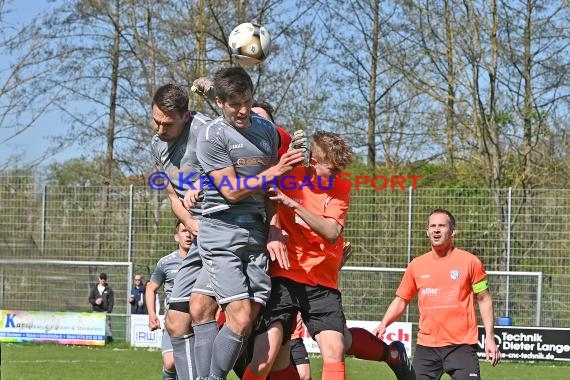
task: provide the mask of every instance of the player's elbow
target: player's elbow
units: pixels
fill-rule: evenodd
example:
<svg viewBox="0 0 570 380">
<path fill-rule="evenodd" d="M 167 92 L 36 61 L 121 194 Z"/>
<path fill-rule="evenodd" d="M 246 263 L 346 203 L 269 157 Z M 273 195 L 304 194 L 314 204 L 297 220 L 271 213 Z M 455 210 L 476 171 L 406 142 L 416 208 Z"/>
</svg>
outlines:
<svg viewBox="0 0 570 380">
<path fill-rule="evenodd" d="M 335 221 L 331 223 L 330 223 L 322 235 L 322 236 L 328 243 L 332 244 L 336 243 L 341 236 L 343 231 L 343 228 Z"/>
<path fill-rule="evenodd" d="M 235 203 L 239 202 L 242 198 L 240 195 L 235 192 L 226 192 L 224 195 L 224 197 L 227 201 L 231 203 Z"/>
<path fill-rule="evenodd" d="M 326 234 L 323 237 L 328 243 L 333 244 L 337 242 L 341 235 L 340 231 L 338 234 L 336 231 L 330 231 L 330 232 Z"/>
</svg>

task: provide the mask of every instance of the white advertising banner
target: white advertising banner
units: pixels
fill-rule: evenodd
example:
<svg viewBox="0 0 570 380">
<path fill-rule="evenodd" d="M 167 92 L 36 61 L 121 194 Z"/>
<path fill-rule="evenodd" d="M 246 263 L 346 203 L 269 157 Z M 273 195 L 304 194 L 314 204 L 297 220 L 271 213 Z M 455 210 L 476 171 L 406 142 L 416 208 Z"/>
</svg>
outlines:
<svg viewBox="0 0 570 380">
<path fill-rule="evenodd" d="M 385 343 L 389 344 L 393 341 L 398 340 L 402 342 L 405 346 L 408 356 L 411 356 L 412 352 L 412 323 L 406 322 L 394 322 L 388 327 L 384 336 L 382 339 Z M 309 353 L 320 353 L 317 343 L 310 336 L 304 325 L 302 336 L 306 348 Z M 359 327 L 367 330 L 371 332 L 379 323 L 379 321 L 367 321 L 347 320 L 347 325 L 349 328 L 354 327 Z"/>
<path fill-rule="evenodd" d="M 162 336 L 163 332 L 162 329 L 158 330 L 150 331 L 148 327 L 148 315 L 133 314 L 130 318 L 130 338 L 131 346 L 138 347 L 148 347 L 161 348 Z M 162 328 L 164 328 L 164 316 L 158 315 Z"/>
<path fill-rule="evenodd" d="M 105 321 L 106 315 L 102 313 L 54 312 L 9 310 L 0 310 L 0 342 L 51 342 L 68 345 L 105 345 Z"/>
<path fill-rule="evenodd" d="M 161 348 L 162 330 L 149 331 L 148 326 L 148 315 L 131 315 L 131 345 L 138 347 L 152 347 Z M 412 348 L 412 323 L 402 322 L 394 322 L 387 330 L 382 340 L 388 344 L 395 340 L 399 340 L 405 345 L 407 353 L 410 357 Z M 312 339 L 304 326 L 302 336 L 308 352 L 313 353 L 320 353 L 317 343 Z M 354 327 L 360 327 L 372 332 L 379 322 L 369 321 L 364 321 L 348 320 L 347 324 L 349 328 Z M 164 327 L 164 316 L 159 316 L 161 322 L 161 326 Z"/>
</svg>

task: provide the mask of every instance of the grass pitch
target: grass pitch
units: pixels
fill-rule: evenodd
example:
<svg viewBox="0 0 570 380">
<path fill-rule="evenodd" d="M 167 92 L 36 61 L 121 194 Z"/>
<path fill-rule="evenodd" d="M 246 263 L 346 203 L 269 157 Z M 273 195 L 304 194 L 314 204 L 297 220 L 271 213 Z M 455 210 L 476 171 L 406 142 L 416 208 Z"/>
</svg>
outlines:
<svg viewBox="0 0 570 380">
<path fill-rule="evenodd" d="M 160 352 L 155 350 L 129 348 L 125 343 L 115 343 L 103 348 L 96 348 L 77 346 L 64 346 L 48 344 L 1 344 L 1 380 L 89 380 L 93 379 L 150 380 L 160 379 L 162 364 Z M 558 363 L 543 362 L 527 363 L 505 362 L 494 368 L 482 361 L 481 366 L 483 379 L 504 380 L 537 380 L 570 379 L 570 362 Z M 388 380 L 396 378 L 385 363 L 370 362 L 356 359 L 347 358 L 347 379 L 383 379 Z M 313 379 L 317 380 L 321 378 L 322 360 L 317 356 L 313 356 L 311 362 Z M 227 379 L 234 380 L 239 379 L 232 374 Z M 450 379 L 446 374 L 442 379 Z"/>
</svg>

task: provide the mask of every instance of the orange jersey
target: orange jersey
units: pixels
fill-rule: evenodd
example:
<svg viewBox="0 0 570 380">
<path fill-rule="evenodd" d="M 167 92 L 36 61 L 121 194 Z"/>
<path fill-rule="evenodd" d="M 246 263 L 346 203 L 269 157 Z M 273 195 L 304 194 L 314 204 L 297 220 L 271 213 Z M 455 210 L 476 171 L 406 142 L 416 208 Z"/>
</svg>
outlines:
<svg viewBox="0 0 570 380">
<path fill-rule="evenodd" d="M 297 282 L 313 286 L 320 285 L 334 289 L 338 289 L 338 273 L 342 259 L 344 238 L 342 236 L 334 243 L 330 243 L 313 231 L 292 209 L 279 204 L 277 210 L 282 229 L 286 231 L 289 236 L 287 244 L 288 256 L 291 266 L 288 270 L 281 269 L 277 262 L 271 262 L 269 270 L 270 276 L 288 278 Z M 350 197 L 350 182 L 338 176 L 332 186 L 323 185 L 322 180 L 310 185 L 310 178 L 304 166 L 298 166 L 289 174 L 279 179 L 279 187 L 282 192 L 313 213 L 318 215 L 336 220 L 341 226 L 345 226 Z"/>
<path fill-rule="evenodd" d="M 417 293 L 420 316 L 417 344 L 430 347 L 439 347 L 457 344 L 476 344 L 478 336 L 476 311 L 473 285 L 485 279 L 487 275 L 481 262 L 475 255 L 455 247 L 446 257 L 439 257 L 431 251 L 424 254 L 412 260 L 406 270 L 396 294 L 409 303 Z"/>
</svg>

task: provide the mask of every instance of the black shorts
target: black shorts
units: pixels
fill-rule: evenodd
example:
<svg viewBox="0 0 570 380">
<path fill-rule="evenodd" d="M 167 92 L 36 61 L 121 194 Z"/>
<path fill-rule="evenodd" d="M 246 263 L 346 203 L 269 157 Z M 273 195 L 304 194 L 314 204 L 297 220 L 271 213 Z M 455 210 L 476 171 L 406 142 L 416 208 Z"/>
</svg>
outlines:
<svg viewBox="0 0 570 380">
<path fill-rule="evenodd" d="M 290 349 L 291 357 L 291 361 L 296 365 L 306 364 L 310 364 L 309 356 L 305 346 L 302 338 L 292 339 Z"/>
<path fill-rule="evenodd" d="M 322 286 L 313 286 L 302 284 L 286 278 L 276 277 L 272 279 L 271 293 L 259 325 L 258 333 L 267 331 L 272 324 L 279 321 L 283 325 L 284 343 L 290 340 L 293 325 L 296 321 L 297 312 L 300 311 L 304 323 L 313 338 L 320 332 L 326 330 L 338 331 L 343 334 L 346 321 L 342 308 L 341 295 L 338 290 Z"/>
<path fill-rule="evenodd" d="M 180 302 L 170 303 L 169 306 L 169 310 L 174 310 L 185 313 L 189 313 L 190 312 L 189 305 L 189 301 L 183 301 L 185 302 Z"/>
<path fill-rule="evenodd" d="M 417 345 L 415 351 L 413 361 L 413 366 L 416 373 L 416 380 L 439 379 L 443 373 L 447 373 L 454 380 L 480 380 L 480 370 L 476 345 L 454 345 L 442 347 L 429 347 Z"/>
</svg>

